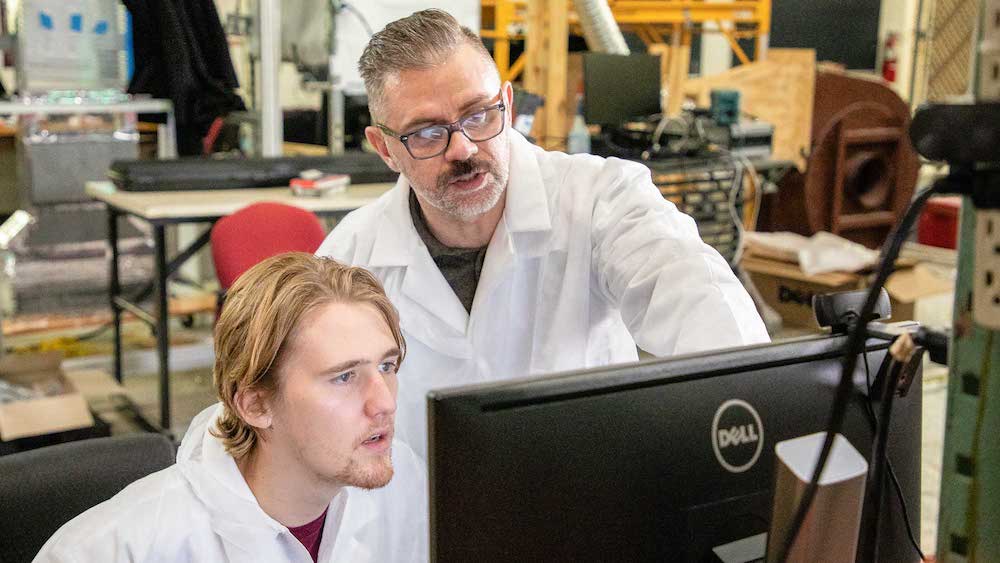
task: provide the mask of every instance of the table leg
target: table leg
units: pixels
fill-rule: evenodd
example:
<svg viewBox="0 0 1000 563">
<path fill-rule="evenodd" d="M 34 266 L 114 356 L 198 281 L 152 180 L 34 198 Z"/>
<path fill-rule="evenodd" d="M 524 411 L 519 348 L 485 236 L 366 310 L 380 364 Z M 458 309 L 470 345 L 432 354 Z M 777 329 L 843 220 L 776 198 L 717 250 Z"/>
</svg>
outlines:
<svg viewBox="0 0 1000 563">
<path fill-rule="evenodd" d="M 165 226 L 157 223 L 154 227 L 154 237 L 156 301 L 155 306 L 156 324 L 155 328 L 159 363 L 160 417 L 160 425 L 163 431 L 169 434 L 171 428 L 169 366 L 169 337 L 168 282 L 169 272 L 167 268 L 166 253 Z"/>
<path fill-rule="evenodd" d="M 108 240 L 111 252 L 109 268 L 109 298 L 112 315 L 113 329 L 113 375 L 118 383 L 122 382 L 122 318 L 121 309 L 116 302 L 116 298 L 121 294 L 119 271 L 119 263 L 120 257 L 118 239 L 118 221 L 119 213 L 109 205 L 108 210 Z"/>
</svg>

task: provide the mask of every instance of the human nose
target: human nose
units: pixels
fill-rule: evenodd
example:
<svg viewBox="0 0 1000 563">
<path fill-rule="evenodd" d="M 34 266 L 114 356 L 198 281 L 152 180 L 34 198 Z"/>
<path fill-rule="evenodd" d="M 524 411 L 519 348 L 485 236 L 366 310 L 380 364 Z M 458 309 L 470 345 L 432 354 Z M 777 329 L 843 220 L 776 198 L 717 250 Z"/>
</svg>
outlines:
<svg viewBox="0 0 1000 563">
<path fill-rule="evenodd" d="M 473 156 L 478 152 L 478 145 L 470 140 L 466 136 L 461 130 L 451 131 L 451 136 L 449 145 L 445 153 L 446 160 L 451 161 L 462 161 L 467 160 Z"/>
<path fill-rule="evenodd" d="M 369 378 L 369 383 L 366 388 L 365 407 L 365 414 L 372 418 L 394 414 L 396 410 L 396 394 L 395 383 L 381 373 L 374 373 Z"/>
</svg>

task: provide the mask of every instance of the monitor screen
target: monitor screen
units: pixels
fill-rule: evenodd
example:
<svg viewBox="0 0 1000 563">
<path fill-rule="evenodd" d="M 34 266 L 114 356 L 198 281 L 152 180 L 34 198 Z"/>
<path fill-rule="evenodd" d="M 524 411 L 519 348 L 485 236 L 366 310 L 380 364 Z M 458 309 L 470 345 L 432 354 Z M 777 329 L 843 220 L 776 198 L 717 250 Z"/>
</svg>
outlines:
<svg viewBox="0 0 1000 563">
<path fill-rule="evenodd" d="M 605 125 L 619 125 L 635 118 L 660 113 L 660 57 L 646 54 L 619 55 L 588 53 L 583 56 L 584 88 L 584 116 L 587 123 Z"/>
<path fill-rule="evenodd" d="M 846 337 L 824 336 L 781 343 L 431 392 L 428 399 L 431 541 L 432 561 L 517 560 L 596 561 L 711 561 L 712 548 L 769 530 L 776 442 L 824 430 L 840 372 L 840 352 Z M 888 450 L 915 525 L 919 524 L 921 390 L 919 376 L 907 397 L 895 401 Z M 907 540 L 898 500 L 886 486 L 879 543 L 886 562 L 918 560 Z M 861 361 L 843 433 L 860 453 L 869 458 L 873 436 L 864 410 L 865 374 Z M 866 353 L 873 379 L 886 353 L 886 342 L 872 340 Z"/>
</svg>

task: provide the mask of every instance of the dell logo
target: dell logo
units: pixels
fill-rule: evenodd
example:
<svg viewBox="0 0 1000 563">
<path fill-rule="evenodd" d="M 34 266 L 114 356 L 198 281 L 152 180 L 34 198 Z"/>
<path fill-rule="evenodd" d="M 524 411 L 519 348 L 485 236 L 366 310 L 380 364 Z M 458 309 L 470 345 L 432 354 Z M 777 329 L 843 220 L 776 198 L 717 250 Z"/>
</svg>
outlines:
<svg viewBox="0 0 1000 563">
<path fill-rule="evenodd" d="M 714 452 L 721 466 L 732 473 L 740 473 L 748 470 L 756 463 L 763 448 L 764 436 L 762 422 L 756 410 L 747 402 L 737 399 L 732 399 L 723 403 L 717 410 L 712 422 L 711 437 Z"/>
<path fill-rule="evenodd" d="M 741 425 L 743 426 L 733 427 L 727 430 L 723 429 L 718 430 L 718 440 L 720 449 L 728 447 L 732 445 L 739 445 L 757 442 L 759 439 L 754 425 Z"/>
</svg>

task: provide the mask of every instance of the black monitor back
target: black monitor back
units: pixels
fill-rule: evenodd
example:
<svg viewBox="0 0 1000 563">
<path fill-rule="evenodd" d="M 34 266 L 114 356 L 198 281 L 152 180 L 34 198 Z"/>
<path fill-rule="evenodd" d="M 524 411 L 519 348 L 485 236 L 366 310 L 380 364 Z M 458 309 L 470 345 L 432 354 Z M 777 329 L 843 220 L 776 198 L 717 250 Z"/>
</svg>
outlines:
<svg viewBox="0 0 1000 563">
<path fill-rule="evenodd" d="M 660 92 L 661 86 L 660 57 L 646 54 L 618 55 L 598 53 L 588 53 L 583 56 L 584 86 L 584 116 L 587 123 L 605 125 L 620 125 L 634 118 L 660 113 Z"/>
<path fill-rule="evenodd" d="M 433 561 L 711 561 L 712 547 L 767 531 L 770 518 L 776 442 L 824 430 L 840 370 L 840 355 L 845 337 L 818 337 L 798 341 L 434 392 L 428 398 L 431 540 Z M 889 449 L 914 525 L 919 527 L 921 384 L 918 376 L 908 396 L 895 402 Z M 898 501 L 888 486 L 884 497 L 880 546 L 884 561 L 917 561 L 907 540 Z M 873 436 L 864 409 L 865 373 L 860 361 L 843 435 L 868 459 Z M 871 341 L 867 356 L 873 379 L 886 353 L 886 343 Z M 743 404 L 750 405 L 760 418 L 757 423 Z M 718 442 L 719 428 L 728 434 L 723 443 Z"/>
</svg>

